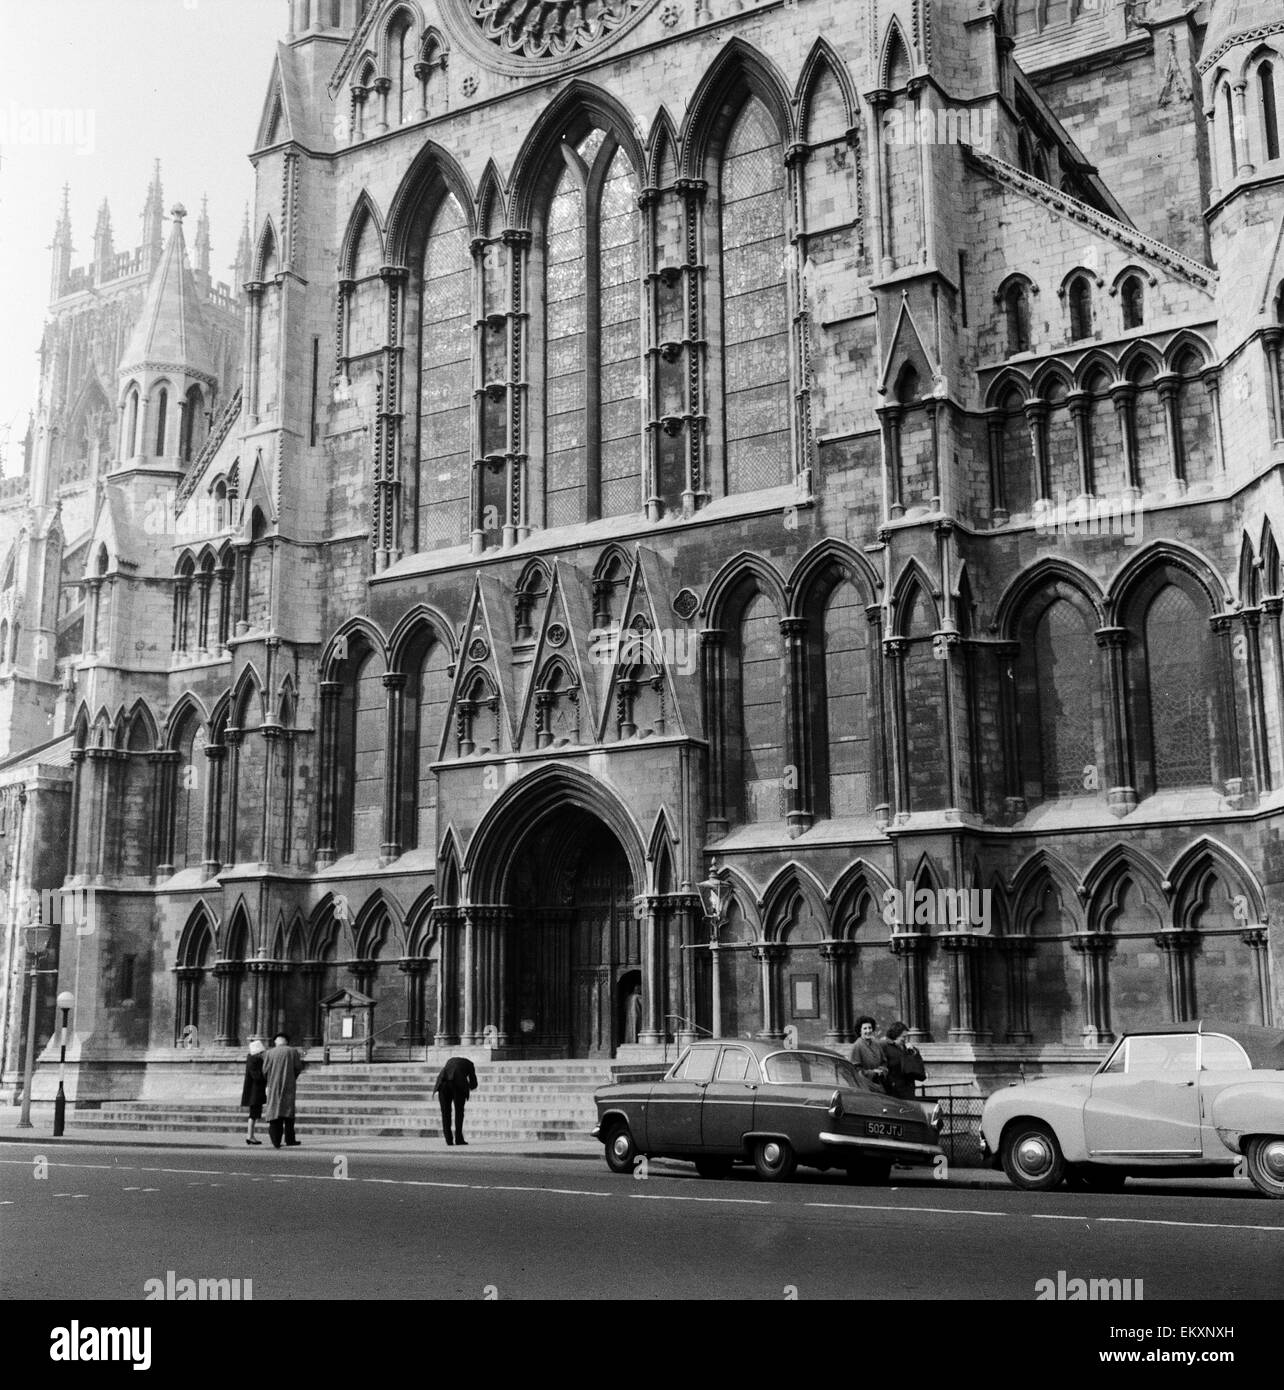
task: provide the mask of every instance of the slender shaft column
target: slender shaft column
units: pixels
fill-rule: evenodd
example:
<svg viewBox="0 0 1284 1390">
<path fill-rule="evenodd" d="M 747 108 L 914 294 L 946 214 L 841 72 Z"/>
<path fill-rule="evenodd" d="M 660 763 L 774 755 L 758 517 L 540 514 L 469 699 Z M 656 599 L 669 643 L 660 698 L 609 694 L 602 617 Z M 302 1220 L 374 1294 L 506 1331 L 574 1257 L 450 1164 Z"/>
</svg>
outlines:
<svg viewBox="0 0 1284 1390">
<path fill-rule="evenodd" d="M 1184 452 L 1180 419 L 1180 378 L 1172 373 L 1157 378 L 1156 386 L 1164 415 L 1167 447 L 1173 478 L 1183 485 L 1186 481 Z"/>
<path fill-rule="evenodd" d="M 975 1043 L 981 1039 L 980 1016 L 979 957 L 985 938 L 971 932 L 945 932 L 940 935 L 940 943 L 950 962 L 951 972 L 951 1007 L 948 1037 L 950 1042 Z"/>
<path fill-rule="evenodd" d="M 223 800 L 221 794 L 222 771 L 227 749 L 222 744 L 208 744 L 204 749 L 206 761 L 205 778 L 203 789 L 204 823 L 202 870 L 206 878 L 212 878 L 221 869 L 221 828 Z"/>
<path fill-rule="evenodd" d="M 700 635 L 703 668 L 704 730 L 708 746 L 708 805 L 705 836 L 712 841 L 728 834 L 729 822 L 726 801 L 726 678 L 725 631 L 707 628 Z"/>
<path fill-rule="evenodd" d="M 212 969 L 217 983 L 217 1025 L 216 1044 L 222 1046 L 232 1046 L 238 1043 L 237 1031 L 239 1004 L 239 986 L 243 967 L 241 962 L 217 961 Z"/>
<path fill-rule="evenodd" d="M 1260 636 L 1261 609 L 1242 609 L 1238 616 L 1243 628 L 1242 636 L 1245 646 L 1244 664 L 1246 672 L 1250 751 L 1255 780 L 1254 792 L 1260 794 L 1272 788 L 1267 735 L 1266 712 L 1261 661 Z"/>
<path fill-rule="evenodd" d="M 477 1006 L 478 986 L 478 929 L 476 908 L 466 907 L 463 912 L 463 1023 L 461 1040 L 464 1045 L 479 1045 L 483 1038 L 478 1030 L 478 1010 Z"/>
<path fill-rule="evenodd" d="M 790 617 L 781 620 L 779 625 L 787 659 L 786 718 L 786 759 L 792 775 L 786 784 L 785 798 L 788 833 L 792 839 L 803 833 L 813 824 L 812 785 L 812 736 L 807 697 L 808 688 L 808 621 L 801 617 Z"/>
<path fill-rule="evenodd" d="M 1281 345 L 1284 340 L 1284 327 L 1271 327 L 1263 331 L 1262 339 L 1267 358 L 1270 396 L 1272 408 L 1272 438 L 1278 443 L 1284 437 L 1284 377 L 1281 372 Z"/>
<path fill-rule="evenodd" d="M 1121 447 L 1125 465 L 1126 487 L 1137 492 L 1141 491 L 1134 413 L 1136 388 L 1130 381 L 1111 386 L 1110 393 L 1116 413 Z"/>
<path fill-rule="evenodd" d="M 1030 964 L 1036 946 L 1028 936 L 1015 935 L 1001 939 L 1005 954 L 1008 1009 L 1008 1025 L 1005 1039 L 1008 1043 L 1025 1044 L 1034 1041 L 1029 1019 L 1029 986 Z"/>
<path fill-rule="evenodd" d="M 406 677 L 403 673 L 391 672 L 382 677 L 386 693 L 387 752 L 385 761 L 386 771 L 384 792 L 382 862 L 390 862 L 400 856 L 402 850 L 403 830 L 401 810 L 403 801 L 405 769 L 404 745 L 405 737 L 405 693 Z"/>
<path fill-rule="evenodd" d="M 823 967 L 828 1019 L 824 1040 L 827 1046 L 836 1046 L 846 1041 L 845 1015 L 847 962 L 851 955 L 853 943 L 844 941 L 829 941 L 821 944 L 819 952 Z"/>
<path fill-rule="evenodd" d="M 336 855 L 336 828 L 339 770 L 337 764 L 337 746 L 339 702 L 343 684 L 336 681 L 322 681 L 320 687 L 320 752 L 321 772 L 319 792 L 319 840 L 316 857 L 318 865 L 323 866 L 334 862 Z"/>
<path fill-rule="evenodd" d="M 1085 1046 L 1111 1044 L 1116 1039 L 1110 1027 L 1108 983 L 1108 962 L 1114 946 L 1113 939 L 1106 933 L 1088 932 L 1077 934 L 1072 941 L 1072 948 L 1082 956 L 1084 973 L 1084 989 L 1083 998 L 1085 1021 L 1081 1030 Z"/>
<path fill-rule="evenodd" d="M 1264 926 L 1255 924 L 1242 933 L 1240 939 L 1252 952 L 1256 969 L 1259 1005 L 1259 1020 L 1265 1026 L 1274 1027 L 1267 930 Z"/>
<path fill-rule="evenodd" d="M 1068 403 L 1075 436 L 1080 496 L 1092 496 L 1094 484 L 1093 454 L 1090 417 L 1091 398 L 1085 392 L 1075 391 L 1068 396 Z"/>
<path fill-rule="evenodd" d="M 930 943 L 926 933 L 896 931 L 891 935 L 890 946 L 897 959 L 900 970 L 899 987 L 901 1017 L 907 1024 L 907 1035 L 911 1041 L 931 1041 L 927 1003 L 926 978 L 926 958 Z"/>
<path fill-rule="evenodd" d="M 763 1026 L 759 1036 L 770 1041 L 782 1041 L 784 1036 L 781 1020 L 779 993 L 780 966 L 786 955 L 787 948 L 779 943 L 760 943 L 753 944 L 753 958 L 760 963 L 761 1001 Z"/>
<path fill-rule="evenodd" d="M 870 766 L 870 801 L 879 829 L 884 828 L 890 819 L 889 765 L 888 758 L 888 725 L 886 691 L 886 676 L 882 630 L 883 610 L 879 603 L 866 606 L 868 688 L 871 693 Z"/>
<path fill-rule="evenodd" d="M 894 772 L 894 811 L 898 819 L 909 813 L 909 777 L 907 736 L 905 726 L 905 659 L 909 644 L 904 637 L 896 636 L 884 639 L 884 652 L 891 669 L 892 701 L 892 756 Z"/>
<path fill-rule="evenodd" d="M 1048 500 L 1051 496 L 1051 487 L 1047 443 L 1048 403 L 1044 400 L 1031 398 L 1024 403 L 1024 412 L 1031 442 L 1036 500 Z"/>
<path fill-rule="evenodd" d="M 1019 653 L 1019 644 L 1004 642 L 994 644 L 991 649 L 996 663 L 996 678 L 998 695 L 999 727 L 1002 762 L 1002 788 L 1006 813 L 1009 818 L 1016 819 L 1025 814 L 1027 807 L 1023 792 L 1021 760 L 1019 752 L 1016 679 L 1015 666 Z"/>
<path fill-rule="evenodd" d="M 1194 974 L 1194 952 L 1199 943 L 1198 931 L 1175 929 L 1159 932 L 1154 939 L 1164 957 L 1167 971 L 1171 1021 L 1177 1022 L 1198 1016 Z"/>
<path fill-rule="evenodd" d="M 1125 815 L 1136 807 L 1138 798 L 1133 778 L 1133 765 L 1125 669 L 1125 652 L 1129 634 L 1125 628 L 1112 627 L 1097 630 L 1094 635 L 1098 646 L 1105 654 L 1107 680 L 1106 721 L 1108 767 L 1107 772 L 1107 808 L 1116 816 Z"/>
<path fill-rule="evenodd" d="M 638 1042 L 645 1045 L 659 1045 L 663 1040 L 663 916 L 665 908 L 664 900 L 654 896 L 645 898 L 642 925 L 643 989 L 643 1017 Z"/>
<path fill-rule="evenodd" d="M 1225 444 L 1222 426 L 1222 415 L 1220 401 L 1220 367 L 1213 367 L 1205 370 L 1201 375 L 1210 400 L 1213 418 L 1213 429 L 1217 470 L 1220 474 L 1226 470 Z"/>
</svg>

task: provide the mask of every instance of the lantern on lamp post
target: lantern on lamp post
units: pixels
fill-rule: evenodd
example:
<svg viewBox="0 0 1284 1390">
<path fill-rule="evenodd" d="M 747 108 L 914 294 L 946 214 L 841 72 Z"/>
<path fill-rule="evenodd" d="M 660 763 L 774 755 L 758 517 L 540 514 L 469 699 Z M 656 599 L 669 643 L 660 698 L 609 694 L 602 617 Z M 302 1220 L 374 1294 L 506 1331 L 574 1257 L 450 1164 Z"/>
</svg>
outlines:
<svg viewBox="0 0 1284 1390">
<path fill-rule="evenodd" d="M 40 962 L 53 936 L 54 927 L 36 923 L 23 927 L 26 938 L 26 953 L 28 965 L 25 971 L 28 980 L 27 995 L 28 1022 L 25 1057 L 22 1108 L 17 1128 L 32 1128 L 30 1116 L 32 1082 L 34 1070 L 36 1019 L 38 1000 L 37 977 L 44 974 L 56 974 L 56 969 L 39 969 Z"/>
</svg>

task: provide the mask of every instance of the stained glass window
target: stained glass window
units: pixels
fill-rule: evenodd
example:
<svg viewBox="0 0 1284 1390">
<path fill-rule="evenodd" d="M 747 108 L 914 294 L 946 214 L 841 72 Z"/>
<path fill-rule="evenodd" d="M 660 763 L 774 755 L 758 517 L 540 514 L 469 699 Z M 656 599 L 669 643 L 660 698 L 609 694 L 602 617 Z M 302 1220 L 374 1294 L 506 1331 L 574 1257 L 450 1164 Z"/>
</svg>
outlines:
<svg viewBox="0 0 1284 1390">
<path fill-rule="evenodd" d="M 1059 598 L 1046 609 L 1035 628 L 1034 641 L 1039 703 L 1039 722 L 1043 795 L 1050 798 L 1083 794 L 1088 768 L 1097 765 L 1094 706 L 1099 654 L 1089 626 L 1069 602 Z"/>
<path fill-rule="evenodd" d="M 585 223 L 584 193 L 578 173 L 568 164 L 561 175 L 549 210 L 546 261 L 546 469 L 547 525 L 567 525 L 583 518 L 586 471 L 586 397 L 585 390 L 586 348 Z"/>
<path fill-rule="evenodd" d="M 1201 615 L 1194 601 L 1181 589 L 1171 584 L 1161 590 L 1148 607 L 1144 624 L 1145 646 L 1148 673 L 1155 784 L 1158 788 L 1208 784 L 1211 780 L 1212 673 L 1214 668 L 1213 638 L 1205 615 Z"/>
<path fill-rule="evenodd" d="M 638 184 L 622 151 L 615 153 L 601 191 L 598 264 L 599 330 L 601 515 L 616 516 L 640 511 L 640 458 L 642 423 L 642 393 L 640 379 L 641 328 L 640 317 L 640 214 L 637 206 Z"/>
<path fill-rule="evenodd" d="M 721 168 L 722 279 L 727 490 L 734 493 L 772 486 L 787 481 L 790 409 L 788 379 L 789 329 L 785 274 L 784 170 L 779 137 L 761 101 L 750 97 L 730 134 Z"/>
<path fill-rule="evenodd" d="M 781 817 L 781 775 L 783 764 L 783 721 L 781 679 L 781 643 L 778 618 L 768 598 L 757 594 L 747 606 L 741 624 L 741 696 L 743 776 L 745 791 L 745 821 L 778 821 Z"/>
<path fill-rule="evenodd" d="M 453 196 L 446 196 L 433 219 L 426 244 L 423 275 L 421 405 L 419 452 L 419 531 L 421 549 L 435 549 L 463 543 L 468 537 L 471 460 L 472 335 L 471 286 L 471 258 L 466 220 Z"/>
<path fill-rule="evenodd" d="M 834 816 L 856 815 L 868 809 L 869 739 L 867 621 L 854 586 L 844 582 L 836 587 L 826 607 L 824 623 L 825 693 L 824 709 L 826 714 L 830 813 Z"/>
</svg>

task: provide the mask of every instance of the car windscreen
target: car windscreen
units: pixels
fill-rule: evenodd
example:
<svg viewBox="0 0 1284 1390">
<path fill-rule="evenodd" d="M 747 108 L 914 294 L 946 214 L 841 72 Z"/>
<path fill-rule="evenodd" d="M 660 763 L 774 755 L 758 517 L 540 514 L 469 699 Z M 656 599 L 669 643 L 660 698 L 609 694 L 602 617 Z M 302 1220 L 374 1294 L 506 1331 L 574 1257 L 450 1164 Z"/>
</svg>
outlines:
<svg viewBox="0 0 1284 1390">
<path fill-rule="evenodd" d="M 773 1054 L 766 1059 L 763 1065 L 766 1081 L 777 1084 L 812 1084 L 863 1089 L 852 1066 L 842 1058 L 825 1054 L 800 1051 L 787 1051 Z"/>
</svg>

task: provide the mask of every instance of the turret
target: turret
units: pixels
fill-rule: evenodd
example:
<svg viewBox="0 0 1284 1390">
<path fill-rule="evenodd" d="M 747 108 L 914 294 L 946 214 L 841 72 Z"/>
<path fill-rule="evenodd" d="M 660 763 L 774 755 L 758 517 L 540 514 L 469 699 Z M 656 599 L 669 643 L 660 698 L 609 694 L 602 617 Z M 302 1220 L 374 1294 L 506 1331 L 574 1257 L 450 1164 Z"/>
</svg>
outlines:
<svg viewBox="0 0 1284 1390">
<path fill-rule="evenodd" d="M 142 216 L 143 225 L 142 240 L 142 249 L 145 267 L 152 269 L 160 259 L 164 243 L 163 219 L 163 196 L 159 160 L 156 160 L 153 179 L 150 185 Z"/>
<path fill-rule="evenodd" d="M 1284 170 L 1281 156 L 1284 151 L 1284 60 L 1261 41 L 1271 35 L 1284 35 L 1284 13 L 1277 0 L 1216 0 L 1205 34 L 1199 63 L 1212 166 L 1211 208 L 1220 213 L 1227 204 L 1243 200 L 1260 201 L 1258 194 L 1272 196 L 1261 184 L 1277 182 Z"/>
<path fill-rule="evenodd" d="M 292 41 L 310 32 L 322 31 L 355 27 L 368 6 L 368 0 L 287 0 L 288 20 L 288 39 Z"/>
<path fill-rule="evenodd" d="M 233 287 L 239 293 L 251 277 L 253 253 L 251 236 L 249 208 L 247 204 L 245 211 L 235 262 L 232 267 L 233 273 Z"/>
<path fill-rule="evenodd" d="M 115 257 L 112 223 L 108 201 L 105 198 L 99 210 L 94 235 L 93 255 L 94 275 L 96 282 L 100 284 L 110 277 L 114 267 Z"/>
<path fill-rule="evenodd" d="M 62 208 L 51 245 L 53 260 L 51 282 L 51 300 L 57 300 L 63 293 L 70 275 L 73 248 L 69 204 L 69 186 L 64 185 Z"/>
<path fill-rule="evenodd" d="M 195 244 L 196 261 L 195 274 L 203 293 L 208 293 L 210 285 L 211 239 L 207 197 L 203 195 L 200 215 L 197 221 Z"/>
</svg>

